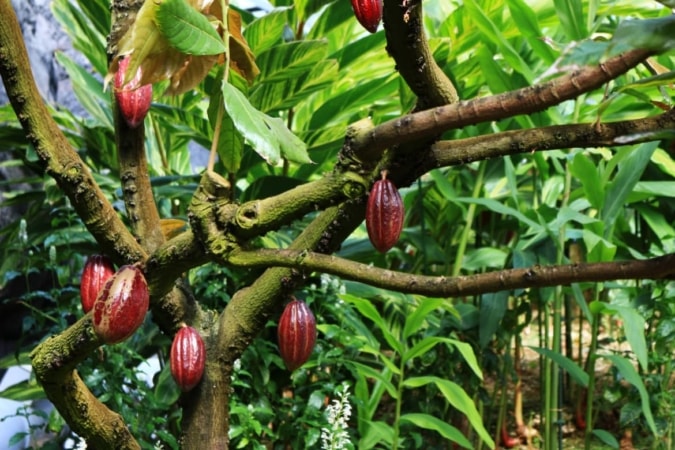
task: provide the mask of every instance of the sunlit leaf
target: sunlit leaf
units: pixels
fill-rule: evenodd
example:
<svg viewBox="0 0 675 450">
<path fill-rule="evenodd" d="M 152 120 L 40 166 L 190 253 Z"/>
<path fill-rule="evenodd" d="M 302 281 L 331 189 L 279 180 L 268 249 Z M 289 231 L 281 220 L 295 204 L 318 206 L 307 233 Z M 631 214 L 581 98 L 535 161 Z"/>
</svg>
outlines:
<svg viewBox="0 0 675 450">
<path fill-rule="evenodd" d="M 243 33 L 247 42 L 253 53 L 259 55 L 263 52 L 276 44 L 281 42 L 284 30 L 288 23 L 289 8 L 278 8 L 251 22 L 246 28 Z"/>
<path fill-rule="evenodd" d="M 265 122 L 276 139 L 283 157 L 290 161 L 302 164 L 312 163 L 306 151 L 306 145 L 296 136 L 291 132 L 281 118 L 275 118 L 265 115 L 264 118 Z"/>
<path fill-rule="evenodd" d="M 558 18 L 561 24 L 561 28 L 567 35 L 570 40 L 581 40 L 587 37 L 588 33 L 585 26 L 586 22 L 584 19 L 583 8 L 582 2 L 575 0 L 554 0 L 554 3 Z"/>
<path fill-rule="evenodd" d="M 226 49 L 221 38 L 212 24 L 206 16 L 188 4 L 186 0 L 161 0 L 156 12 L 156 23 L 163 36 L 168 40 L 172 47 L 188 55 L 213 55 L 223 53 Z"/>
<path fill-rule="evenodd" d="M 302 163 L 308 162 L 305 144 L 292 134 L 280 119 L 270 117 L 254 108 L 243 94 L 237 89 L 228 83 L 223 83 L 223 100 L 227 114 L 232 118 L 235 127 L 252 146 L 257 153 L 270 164 L 274 165 L 278 163 L 282 155 L 290 160 Z"/>
</svg>

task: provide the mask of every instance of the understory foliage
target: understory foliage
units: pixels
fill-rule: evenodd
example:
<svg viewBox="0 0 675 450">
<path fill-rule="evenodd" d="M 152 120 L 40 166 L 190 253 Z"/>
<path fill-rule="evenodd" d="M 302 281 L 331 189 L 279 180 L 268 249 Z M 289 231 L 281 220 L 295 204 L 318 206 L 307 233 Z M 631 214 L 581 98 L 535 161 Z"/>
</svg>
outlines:
<svg viewBox="0 0 675 450">
<path fill-rule="evenodd" d="M 431 56 L 462 101 L 493 96 L 548 82 L 642 47 L 652 51 L 640 64 L 596 88 L 530 112 L 434 129 L 416 140 L 400 138 L 408 159 L 376 149 L 380 134 L 372 132 L 373 153 L 364 144 L 348 165 L 346 136 L 367 139 L 354 124 L 378 125 L 438 105 L 416 92 L 393 54 L 402 51 L 382 27 L 372 35 L 359 26 L 348 1 L 276 0 L 256 9 L 232 0 L 228 9 L 230 66 L 194 51 L 211 43 L 187 36 L 182 51 L 206 66 L 202 79 L 154 79 L 154 98 L 141 138 L 163 238 L 167 241 L 195 229 L 194 203 L 214 140 L 218 158 L 213 169 L 229 184 L 228 205 L 268 199 L 343 170 L 364 192 L 334 196 L 249 233 L 222 225 L 218 231 L 236 235 L 241 259 L 231 261 L 200 241 L 201 260 L 176 275 L 189 306 L 161 309 L 165 293 L 152 299 L 153 308 L 140 329 L 123 344 L 99 347 L 78 359 L 77 372 L 93 395 L 126 423 L 135 441 L 123 448 L 199 448 L 198 442 L 185 442 L 185 404 L 193 415 L 197 394 L 180 394 L 168 367 L 168 351 L 178 323 L 194 320 L 213 351 L 224 311 L 276 265 L 295 268 L 278 280 L 281 292 L 256 316 L 253 336 L 230 361 L 228 352 L 218 353 L 232 391 L 222 408 L 229 413 L 229 447 L 257 449 L 313 448 L 404 449 L 495 448 L 508 435 L 536 448 L 552 448 L 559 437 L 611 449 L 632 438 L 636 448 L 668 449 L 675 445 L 675 295 L 674 272 L 634 276 L 630 265 L 621 276 L 562 279 L 536 284 L 540 268 L 573 264 L 635 261 L 675 254 L 675 120 L 673 116 L 675 69 L 672 8 L 656 1 L 470 0 L 424 1 L 384 2 L 385 10 L 420 15 Z M 54 180 L 39 149 L 26 136 L 11 104 L 0 106 L 0 152 L 7 154 L 0 167 L 23 170 L 3 180 L 0 208 L 14 208 L 22 217 L 0 229 L 0 311 L 20 311 L 15 350 L 0 360 L 2 368 L 31 363 L 29 355 L 39 343 L 83 322 L 78 289 L 85 256 L 119 248 L 100 236 Z M 48 104 L 51 116 L 87 167 L 121 224 L 137 233 L 122 180 L 116 137 L 119 131 L 110 95 L 107 41 L 112 25 L 109 0 L 54 0 L 51 10 L 89 63 L 83 67 L 61 52 L 55 58 L 68 71 L 81 114 Z M 405 223 L 399 242 L 384 255 L 374 250 L 363 223 L 340 235 L 340 225 L 363 212 L 366 189 L 391 165 L 405 205 Z M 277 352 L 276 321 L 290 294 L 306 302 L 316 317 L 319 338 L 310 360 L 291 374 Z M 533 278 L 515 287 L 459 290 L 456 296 L 398 287 L 392 281 L 406 274 L 453 278 L 529 267 Z M 330 208 L 345 207 L 350 219 L 336 216 L 336 228 L 326 228 L 326 251 L 359 266 L 317 266 L 292 244 Z M 80 442 L 79 429 L 55 409 L 27 435 L 16 435 L 11 444 L 30 437 L 32 447 L 60 448 Z M 429 145 L 494 135 L 494 141 L 460 141 L 479 150 L 503 147 L 514 151 L 425 166 L 415 160 L 433 157 Z M 0 397 L 28 402 L 48 397 L 33 373 L 30 379 L 0 393 Z M 602 124 L 661 116 L 667 126 L 644 129 L 625 121 L 615 136 L 605 137 Z M 295 250 L 284 264 L 246 262 L 256 249 Z M 574 124 L 588 125 L 582 130 L 557 129 L 529 145 L 521 130 Z M 393 269 L 397 274 L 377 272 L 378 284 L 365 277 L 367 269 Z M 121 51 L 137 48 L 138 41 L 121 39 Z M 201 3 L 163 0 L 174 9 Z M 224 2 L 216 1 L 218 11 L 204 17 L 222 19 Z M 119 265 L 130 253 L 111 254 Z M 37 445 L 37 436 L 46 431 L 50 439 Z M 167 319 L 167 309 L 185 314 Z M 406 173 L 406 164 L 425 169 Z M 509 146 L 496 139 L 514 136 Z M 164 46 L 179 53 L 171 39 Z M 394 132 L 391 148 L 400 148 Z"/>
</svg>

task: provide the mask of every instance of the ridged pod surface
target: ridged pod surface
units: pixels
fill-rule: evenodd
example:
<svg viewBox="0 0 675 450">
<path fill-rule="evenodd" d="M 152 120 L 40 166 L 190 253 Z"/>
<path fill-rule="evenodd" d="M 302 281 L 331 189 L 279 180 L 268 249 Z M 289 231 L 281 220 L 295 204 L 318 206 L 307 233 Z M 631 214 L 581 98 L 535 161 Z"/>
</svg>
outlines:
<svg viewBox="0 0 675 450">
<path fill-rule="evenodd" d="M 142 74 L 140 67 L 135 75 L 128 83 L 123 85 L 130 58 L 128 56 L 119 60 L 118 69 L 114 77 L 114 93 L 118 106 L 123 117 L 129 127 L 134 128 L 138 127 L 144 120 L 151 105 L 152 97 L 152 84 L 139 86 L 139 82 Z"/>
<path fill-rule="evenodd" d="M 280 318 L 278 326 L 278 342 L 281 355 L 288 370 L 293 371 L 304 364 L 310 357 L 316 341 L 316 321 L 312 312 L 306 303 L 300 300 L 294 299 L 287 304 Z"/>
<path fill-rule="evenodd" d="M 366 227 L 371 242 L 378 251 L 384 253 L 394 246 L 398 240 L 403 227 L 404 211 L 403 201 L 396 187 L 391 181 L 386 178 L 386 172 L 383 172 L 382 179 L 375 182 L 369 196 L 366 209 Z"/>
<path fill-rule="evenodd" d="M 106 255 L 92 255 L 88 257 L 83 270 L 80 287 L 81 301 L 83 311 L 87 313 L 92 309 L 98 294 L 105 284 L 108 279 L 114 275 L 115 271 L 114 266 L 111 260 Z"/>
<path fill-rule="evenodd" d="M 383 10 L 383 0 L 350 0 L 356 17 L 360 24 L 368 31 L 372 33 L 375 33 L 382 18 Z"/>
<path fill-rule="evenodd" d="M 203 375 L 205 365 L 206 355 L 204 342 L 196 329 L 190 326 L 183 326 L 176 334 L 173 340 L 170 352 L 170 369 L 173 377 L 180 389 L 184 392 L 190 391 L 199 383 Z"/>
<path fill-rule="evenodd" d="M 99 293 L 94 304 L 93 313 L 93 324 L 95 332 L 106 344 L 113 344 L 121 342 L 131 336 L 142 324 L 149 307 L 149 293 L 147 283 L 141 270 L 134 266 L 126 265 L 121 267 L 106 283 Z"/>
</svg>

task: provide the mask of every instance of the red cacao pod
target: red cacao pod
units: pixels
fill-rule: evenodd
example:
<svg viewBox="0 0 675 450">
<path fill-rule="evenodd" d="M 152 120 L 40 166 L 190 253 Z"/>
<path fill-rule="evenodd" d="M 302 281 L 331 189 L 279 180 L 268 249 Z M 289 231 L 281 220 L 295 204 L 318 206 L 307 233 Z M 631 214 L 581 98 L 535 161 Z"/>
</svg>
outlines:
<svg viewBox="0 0 675 450">
<path fill-rule="evenodd" d="M 316 341 L 316 321 L 314 316 L 307 304 L 300 300 L 294 299 L 287 304 L 280 318 L 278 326 L 278 342 L 281 355 L 288 370 L 293 371 L 305 363 L 310 357 Z"/>
<path fill-rule="evenodd" d="M 124 119 L 129 127 L 135 128 L 142 123 L 150 107 L 152 98 L 152 84 L 139 86 L 142 73 L 140 66 L 135 75 L 128 83 L 124 84 L 129 63 L 130 57 L 127 56 L 119 60 L 118 69 L 114 77 L 114 93 L 120 111 Z"/>
<path fill-rule="evenodd" d="M 199 333 L 195 328 L 188 326 L 183 326 L 176 334 L 173 340 L 170 352 L 170 369 L 173 377 L 180 389 L 185 392 L 189 391 L 195 387 L 201 379 L 204 371 L 206 355 L 204 343 Z"/>
<path fill-rule="evenodd" d="M 134 266 L 126 265 L 121 267 L 106 283 L 99 293 L 94 304 L 93 313 L 93 323 L 95 332 L 105 343 L 110 344 L 121 342 L 131 336 L 142 323 L 149 307 L 149 293 L 147 283 L 141 270 Z"/>
<path fill-rule="evenodd" d="M 371 242 L 378 251 L 384 253 L 394 246 L 398 240 L 403 227 L 404 209 L 403 203 L 400 195 L 396 187 L 391 181 L 386 178 L 386 172 L 382 172 L 382 179 L 375 182 L 369 196 L 366 211 L 366 227 Z"/>
<path fill-rule="evenodd" d="M 84 267 L 80 286 L 81 302 L 83 311 L 87 313 L 91 310 L 98 295 L 105 283 L 115 272 L 112 261 L 104 255 L 92 255 L 88 257 Z"/>
<path fill-rule="evenodd" d="M 383 10 L 383 0 L 350 0 L 356 17 L 360 24 L 368 31 L 372 33 L 375 33 L 382 18 Z"/>
</svg>

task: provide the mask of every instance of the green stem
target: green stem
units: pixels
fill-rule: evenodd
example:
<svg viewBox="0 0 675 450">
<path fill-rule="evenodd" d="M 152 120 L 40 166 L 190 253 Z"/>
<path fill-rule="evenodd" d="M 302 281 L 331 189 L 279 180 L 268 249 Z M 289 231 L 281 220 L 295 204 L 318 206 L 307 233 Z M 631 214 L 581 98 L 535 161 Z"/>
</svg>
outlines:
<svg viewBox="0 0 675 450">
<path fill-rule="evenodd" d="M 402 400 L 404 385 L 403 385 L 405 378 L 405 362 L 401 356 L 399 368 L 400 372 L 398 376 L 397 391 L 397 396 L 395 410 L 395 414 L 393 426 L 394 434 L 392 440 L 392 450 L 396 450 L 398 447 L 398 442 L 400 433 L 400 429 L 399 425 L 401 413 L 402 405 Z"/>
<path fill-rule="evenodd" d="M 558 432 L 553 432 L 554 421 L 557 426 L 557 420 L 552 417 L 556 415 L 561 405 L 558 404 L 559 395 L 559 385 L 560 381 L 558 365 L 551 361 L 550 364 L 550 393 L 550 409 L 546 410 L 548 419 L 546 429 L 548 433 L 545 438 L 548 444 L 547 448 L 555 449 Z M 557 286 L 554 294 L 553 317 L 553 329 L 552 344 L 551 351 L 562 354 L 561 338 L 562 318 L 561 320 L 563 297 L 563 293 L 562 286 Z M 556 261 L 557 265 L 563 264 L 566 238 L 566 228 L 563 224 L 559 229 Z M 565 183 L 561 207 L 567 206 L 570 196 L 572 179 L 570 170 L 567 170 L 565 176 Z"/>
<path fill-rule="evenodd" d="M 593 412 L 593 400 L 596 380 L 595 377 L 595 364 L 598 341 L 600 314 L 595 312 L 592 316 L 591 344 L 590 344 L 587 365 L 587 372 L 589 377 L 586 403 L 586 414 L 585 412 L 586 428 L 584 438 L 584 450 L 590 450 L 591 446 L 592 432 L 593 426 L 592 422 Z"/>
<path fill-rule="evenodd" d="M 471 203 L 468 208 L 465 225 L 459 242 L 454 264 L 453 263 L 452 276 L 458 276 L 460 272 L 463 259 L 465 254 L 468 241 L 472 231 L 472 223 L 474 219 L 476 210 L 476 203 Z M 486 164 L 483 160 L 479 166 L 478 174 L 475 182 L 474 189 L 472 193 L 472 198 L 478 198 L 483 187 L 483 181 L 486 168 Z"/>
</svg>

